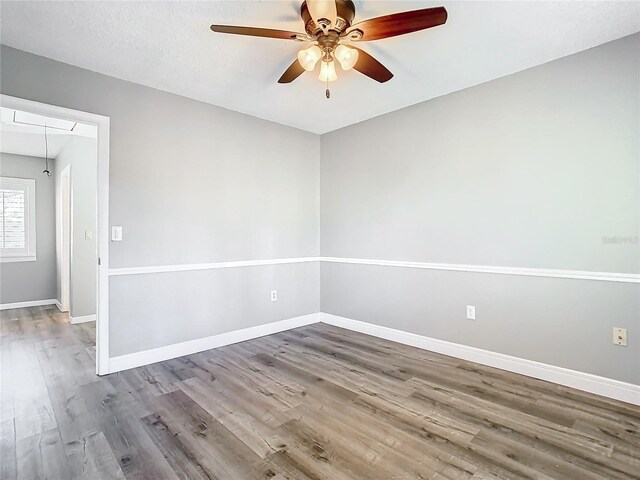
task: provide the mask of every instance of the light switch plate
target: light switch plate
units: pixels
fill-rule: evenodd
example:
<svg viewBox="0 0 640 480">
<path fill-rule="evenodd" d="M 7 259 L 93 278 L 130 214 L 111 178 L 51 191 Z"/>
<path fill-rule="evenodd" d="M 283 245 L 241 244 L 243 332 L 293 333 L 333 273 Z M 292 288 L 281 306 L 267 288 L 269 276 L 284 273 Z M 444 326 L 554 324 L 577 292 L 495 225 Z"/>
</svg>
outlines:
<svg viewBox="0 0 640 480">
<path fill-rule="evenodd" d="M 112 226 L 112 230 L 111 241 L 114 242 L 118 242 L 122 241 L 123 236 L 122 231 L 122 226 Z"/>
<path fill-rule="evenodd" d="M 93 238 L 93 231 L 89 230 L 85 230 L 85 240 L 92 240 Z"/>
</svg>

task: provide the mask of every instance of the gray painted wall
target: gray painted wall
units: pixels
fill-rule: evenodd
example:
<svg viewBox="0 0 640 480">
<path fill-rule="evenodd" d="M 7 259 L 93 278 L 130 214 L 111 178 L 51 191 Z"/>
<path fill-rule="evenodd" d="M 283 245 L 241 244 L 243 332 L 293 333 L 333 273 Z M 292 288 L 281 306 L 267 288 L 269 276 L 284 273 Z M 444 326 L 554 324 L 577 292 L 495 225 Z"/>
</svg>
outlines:
<svg viewBox="0 0 640 480">
<path fill-rule="evenodd" d="M 0 304 L 54 299 L 56 295 L 55 230 L 54 177 L 48 178 L 42 174 L 45 159 L 4 153 L 0 153 L 0 176 L 36 179 L 36 262 L 9 262 L 0 264 Z M 50 168 L 53 172 L 53 163 L 50 159 Z"/>
<path fill-rule="evenodd" d="M 285 265 L 259 266 L 236 268 L 110 277 L 111 299 L 110 306 L 112 329 L 127 332 L 110 348 L 113 356 L 227 332 L 251 326 L 250 319 L 260 319 L 260 323 L 269 323 L 319 311 L 319 266 L 316 262 Z M 153 324 L 136 320 L 149 318 L 159 319 L 172 318 L 172 322 Z M 278 302 L 271 302 L 269 293 L 273 289 L 278 291 Z"/>
<path fill-rule="evenodd" d="M 74 137 L 65 147 L 56 158 L 56 174 L 62 171 L 67 165 L 71 165 L 72 215 L 72 226 L 71 295 L 70 316 L 77 317 L 96 314 L 96 292 L 97 246 L 96 242 L 97 216 L 97 143 L 96 139 L 82 137 Z M 57 299 L 61 300 L 61 288 L 59 280 L 57 286 Z M 84 235 L 87 230 L 93 232 L 93 239 L 86 239 Z M 61 252 L 59 252 L 58 260 L 61 261 Z"/>
<path fill-rule="evenodd" d="M 637 243 L 606 243 L 602 237 L 636 237 L 640 234 L 640 35 L 634 35 L 578 54 L 336 131 L 322 136 L 321 185 L 321 248 L 323 256 L 636 273 L 640 272 L 640 249 Z M 420 334 L 640 384 L 640 285 L 404 269 L 400 268 L 322 264 L 322 311 Z M 628 328 L 629 348 L 617 347 L 611 342 L 613 325 Z M 466 320 L 466 304 L 477 306 L 477 321 Z"/>
<path fill-rule="evenodd" d="M 123 242 L 110 244 L 110 268 L 307 256 L 319 255 L 319 139 L 316 135 L 131 83 L 2 46 L 0 84 L 4 94 L 109 116 L 111 120 L 110 157 L 110 224 L 123 226 Z M 121 307 L 112 309 L 110 329 L 111 354 L 130 353 L 175 341 L 170 335 L 157 337 L 151 332 L 179 327 L 181 340 L 185 331 L 193 338 L 220 333 L 218 320 L 228 307 L 212 307 L 209 298 L 213 292 L 200 289 L 185 302 L 181 288 L 187 277 L 200 278 L 202 273 L 190 272 L 161 278 L 168 297 L 154 297 L 162 306 L 169 302 L 180 307 L 180 316 L 176 318 L 172 309 L 140 311 L 131 299 L 142 298 L 156 288 L 157 275 L 112 280 L 111 305 Z M 232 317 L 232 328 L 240 329 L 319 310 L 319 292 L 285 310 L 279 301 L 263 305 L 273 287 L 265 285 L 261 297 L 243 296 L 244 282 L 234 284 L 237 293 L 228 297 L 241 299 L 250 315 Z M 318 281 L 316 270 L 307 269 L 278 292 L 279 298 L 307 298 L 307 290 Z M 297 265 L 286 265 L 276 270 L 270 282 L 274 284 L 300 270 Z M 155 341 L 132 336 L 131 331 L 147 332 Z M 132 288 L 117 288 L 123 282 Z"/>
</svg>

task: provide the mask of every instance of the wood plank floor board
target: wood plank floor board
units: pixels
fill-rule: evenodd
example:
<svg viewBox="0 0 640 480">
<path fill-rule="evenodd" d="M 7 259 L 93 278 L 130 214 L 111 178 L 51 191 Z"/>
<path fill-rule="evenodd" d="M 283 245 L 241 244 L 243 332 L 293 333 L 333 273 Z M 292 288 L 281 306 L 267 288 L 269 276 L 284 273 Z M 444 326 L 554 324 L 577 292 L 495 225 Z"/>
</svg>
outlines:
<svg viewBox="0 0 640 480">
<path fill-rule="evenodd" d="M 504 468 L 493 460 L 492 455 L 486 456 L 485 453 L 471 448 L 470 443 L 474 436 L 465 430 L 474 426 L 468 426 L 460 430 L 446 428 L 439 419 L 421 416 L 405 405 L 400 405 L 381 398 L 366 398 L 360 397 L 353 402 L 363 409 L 367 409 L 375 415 L 396 428 L 422 441 L 443 454 L 471 463 L 478 468 L 496 474 L 498 478 L 509 479 L 523 478 L 520 475 Z M 480 432 L 476 427 L 475 431 Z"/>
<path fill-rule="evenodd" d="M 460 416 L 475 416 L 481 425 L 488 424 L 510 430 L 517 431 L 532 438 L 542 437 L 559 448 L 566 448 L 582 454 L 589 452 L 595 455 L 609 457 L 613 451 L 613 444 L 549 421 L 520 411 L 507 408 L 484 399 L 465 394 L 422 380 L 412 379 L 415 383 L 423 386 L 410 396 L 431 405 L 438 404 L 445 404 L 457 411 Z"/>
<path fill-rule="evenodd" d="M 594 414 L 609 415 L 629 423 L 636 428 L 640 427 L 640 407 L 575 389 L 533 378 L 470 362 L 463 362 L 457 367 L 469 373 L 487 378 L 495 379 L 528 388 L 534 393 L 551 402 L 584 412 L 590 412 Z"/>
<path fill-rule="evenodd" d="M 206 466 L 201 465 L 198 459 L 191 451 L 188 445 L 182 442 L 179 435 L 173 433 L 158 414 L 151 414 L 141 419 L 141 420 L 146 431 L 158 449 L 172 468 L 178 478 L 185 480 L 211 480 L 217 478 L 208 471 Z"/>
<path fill-rule="evenodd" d="M 329 437 L 319 428 L 310 426 L 301 419 L 295 419 L 286 423 L 276 431 L 276 435 L 281 439 L 282 450 L 292 462 L 300 466 L 301 471 L 309 476 L 315 475 L 321 478 L 349 479 L 356 478 L 370 478 L 375 479 L 380 478 L 378 471 L 363 458 L 357 455 L 352 451 L 342 448 L 336 431 Z"/>
<path fill-rule="evenodd" d="M 176 381 L 172 381 L 167 375 L 166 370 L 159 368 L 158 364 L 151 365 L 125 371 L 114 374 L 108 376 L 109 383 L 119 392 L 127 392 L 142 404 L 146 404 L 156 396 L 172 392 L 178 389 L 175 385 Z"/>
<path fill-rule="evenodd" d="M 241 400 L 232 394 L 229 396 L 224 393 L 211 394 L 212 390 L 201 380 L 196 377 L 185 381 L 180 389 L 235 435 L 256 454 L 263 458 L 277 451 L 273 441 L 273 430 L 287 421 L 291 418 L 275 410 L 270 411 L 256 402 L 252 403 Z"/>
<path fill-rule="evenodd" d="M 65 444 L 65 450 L 73 479 L 88 479 L 123 480 L 126 478 L 107 440 L 101 431 L 92 431 L 74 440 Z"/>
<path fill-rule="evenodd" d="M 424 391 L 413 394 L 413 397 L 430 405 L 439 404 L 442 410 L 461 419 L 465 419 L 487 431 L 499 432 L 502 437 L 515 440 L 530 448 L 548 452 L 558 458 L 577 465 L 583 469 L 605 473 L 602 478 L 638 478 L 639 472 L 634 472 L 634 468 L 630 462 L 620 466 L 611 460 L 613 451 L 607 442 L 600 444 L 594 442 L 594 438 L 570 431 L 565 436 L 562 427 L 547 429 L 534 422 L 529 423 L 521 419 L 505 418 L 509 416 L 474 405 L 469 405 L 465 407 L 455 406 L 457 400 L 447 397 L 434 400 L 433 397 L 439 398 L 436 393 Z"/>
<path fill-rule="evenodd" d="M 606 442 L 611 442 L 614 446 L 614 451 L 623 452 L 632 455 L 640 450 L 640 436 L 636 433 L 630 433 L 621 426 L 611 422 L 603 426 L 601 422 L 590 422 L 582 418 L 578 418 L 572 426 L 573 429 Z"/>
<path fill-rule="evenodd" d="M 230 396 L 234 396 L 245 399 L 253 405 L 262 405 L 270 410 L 276 410 L 285 411 L 293 405 L 299 404 L 300 400 L 295 401 L 291 398 L 297 391 L 302 398 L 303 388 L 299 386 L 286 390 L 279 387 L 283 384 L 270 384 L 263 377 L 265 370 L 255 363 L 255 368 L 244 369 L 238 368 L 234 362 L 218 358 L 207 361 L 207 373 L 211 374 L 202 378 L 216 389 L 220 387 L 221 391 L 228 391 Z M 211 375 L 215 380 L 211 381 Z"/>
<path fill-rule="evenodd" d="M 352 364 L 347 361 L 317 351 L 301 344 L 291 345 L 287 343 L 281 344 L 273 356 L 299 368 L 302 368 L 319 376 L 325 376 L 335 383 L 363 394 L 377 394 L 398 395 L 405 395 L 411 392 L 411 387 L 405 385 L 404 381 L 408 378 L 396 368 L 384 368 L 378 370 L 370 364 L 365 368 Z"/>
<path fill-rule="evenodd" d="M 303 369 L 269 355 L 265 354 L 258 354 L 250 358 L 253 358 L 268 370 L 277 370 L 289 375 L 306 388 L 304 396 L 313 395 L 321 398 L 325 396 L 334 396 L 346 401 L 350 400 L 356 397 L 357 393 L 327 380 L 321 376 L 316 375 Z"/>
<path fill-rule="evenodd" d="M 113 412 L 110 416 L 102 416 L 100 424 L 103 433 L 122 471 L 127 479 L 136 479 L 140 480 L 151 478 L 174 480 L 178 478 L 170 465 L 148 435 L 140 419 L 139 415 L 132 412 Z"/>
<path fill-rule="evenodd" d="M 534 479 L 591 480 L 640 480 L 640 408 L 565 387 L 322 324 L 316 324 L 102 377 L 95 376 L 95 323 L 69 325 L 67 315 L 50 306 L 0 311 L 0 475 L 3 480 L 25 479 L 276 480 L 499 480 Z"/>
<path fill-rule="evenodd" d="M 38 341 L 35 345 L 36 353 L 57 422 L 72 420 L 87 411 L 86 398 L 80 391 L 83 385 L 90 383 L 97 383 L 98 379 L 92 366 L 92 362 L 83 345 L 78 344 L 68 345 L 53 345 Z"/>
<path fill-rule="evenodd" d="M 14 419 L 9 419 L 0 422 L 0 479 L 5 480 L 15 480 L 17 476 L 16 453 L 16 446 L 14 422 Z"/>
<path fill-rule="evenodd" d="M 554 396 L 547 394 L 541 394 L 538 403 L 543 408 L 560 412 L 571 412 L 579 418 L 585 419 L 590 423 L 606 426 L 614 424 L 633 435 L 640 436 L 640 417 L 633 414 L 638 407 L 634 407 L 626 404 L 622 404 L 619 410 L 609 406 L 604 407 L 600 406 L 596 406 L 593 402 L 584 403 L 575 401 L 561 396 Z"/>
<path fill-rule="evenodd" d="M 310 404 L 297 408 L 293 415 L 331 439 L 341 452 L 349 452 L 349 458 L 363 459 L 377 473 L 368 475 L 383 478 L 392 478 L 396 476 L 411 478 L 430 478 L 439 473 L 448 471 L 450 475 L 455 474 L 454 478 L 469 478 L 477 469 L 474 465 L 447 453 L 435 446 L 379 420 L 371 414 L 363 411 L 352 403 L 346 404 L 335 402 L 314 405 Z"/>
<path fill-rule="evenodd" d="M 587 469 L 541 450 L 536 449 L 486 430 L 482 430 L 471 442 L 473 447 L 481 447 L 487 452 L 491 452 L 496 461 L 503 464 L 507 468 L 513 468 L 513 461 L 526 468 L 526 474 L 535 477 L 540 474 L 553 479 L 557 478 L 571 480 L 577 478 L 585 480 L 603 480 L 603 477 Z"/>
<path fill-rule="evenodd" d="M 12 386 L 14 372 L 10 344 L 12 339 L 8 335 L 0 336 L 0 421 L 11 420 L 14 418 L 14 394 Z"/>
<path fill-rule="evenodd" d="M 321 340 L 317 340 L 310 337 L 303 337 L 295 335 L 295 331 L 276 334 L 284 338 L 289 343 L 302 346 L 318 354 L 333 359 L 337 362 L 344 368 L 358 368 L 365 372 L 379 375 L 389 377 L 394 380 L 405 381 L 412 377 L 395 366 L 389 367 L 389 363 L 384 359 L 362 351 L 357 352 L 349 351 L 343 346 L 332 346 Z"/>
<path fill-rule="evenodd" d="M 71 473 L 59 433 L 57 427 L 17 441 L 16 446 L 17 470 L 17 476 L 18 480 L 28 480 L 44 478 L 53 479 L 67 479 L 71 478 Z"/>
<path fill-rule="evenodd" d="M 10 349 L 12 360 L 11 390 L 13 394 L 13 406 L 15 422 L 16 438 L 18 440 L 48 431 L 57 427 L 54 411 L 37 353 L 33 342 L 26 340 L 19 339 L 10 342 Z"/>
<path fill-rule="evenodd" d="M 203 468 L 211 478 L 260 478 L 259 466 L 262 460 L 247 445 L 242 442 L 230 431 L 204 410 L 185 393 L 180 390 L 157 397 L 153 402 L 159 420 L 165 424 L 168 430 L 172 432 Z"/>
</svg>

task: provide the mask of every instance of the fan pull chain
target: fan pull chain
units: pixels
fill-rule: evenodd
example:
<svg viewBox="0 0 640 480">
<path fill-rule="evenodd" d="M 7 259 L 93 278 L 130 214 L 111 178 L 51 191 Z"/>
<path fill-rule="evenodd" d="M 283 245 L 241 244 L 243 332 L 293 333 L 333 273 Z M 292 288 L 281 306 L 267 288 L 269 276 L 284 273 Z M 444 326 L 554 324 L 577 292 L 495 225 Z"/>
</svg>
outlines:
<svg viewBox="0 0 640 480">
<path fill-rule="evenodd" d="M 326 85 L 326 89 L 325 94 L 327 99 L 331 99 L 330 98 L 329 81 L 327 76 Z"/>
<path fill-rule="evenodd" d="M 48 175 L 46 176 L 51 177 L 51 172 L 49 171 L 48 156 L 48 144 L 47 131 L 47 127 L 45 123 L 44 127 L 45 147 L 45 169 L 42 173 Z"/>
</svg>

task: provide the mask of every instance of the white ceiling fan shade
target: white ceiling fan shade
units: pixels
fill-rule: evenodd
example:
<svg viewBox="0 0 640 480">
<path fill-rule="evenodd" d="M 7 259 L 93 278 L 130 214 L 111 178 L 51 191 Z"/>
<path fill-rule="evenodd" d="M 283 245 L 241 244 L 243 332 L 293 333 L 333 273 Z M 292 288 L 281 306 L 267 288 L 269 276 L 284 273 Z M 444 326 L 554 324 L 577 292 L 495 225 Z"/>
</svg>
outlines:
<svg viewBox="0 0 640 480">
<path fill-rule="evenodd" d="M 316 44 L 306 49 L 300 50 L 298 53 L 298 60 L 300 64 L 306 71 L 310 71 L 314 70 L 315 66 L 322 56 L 322 51 Z"/>
<path fill-rule="evenodd" d="M 334 26 L 337 18 L 337 9 L 335 0 L 307 0 L 307 7 L 312 18 L 317 25 L 320 19 L 327 19 Z"/>
<path fill-rule="evenodd" d="M 338 60 L 343 70 L 349 70 L 354 67 L 358 59 L 359 54 L 358 50 L 349 47 L 344 45 L 338 45 L 335 51 L 334 57 Z"/>
<path fill-rule="evenodd" d="M 337 80 L 337 76 L 335 66 L 335 62 L 332 60 L 327 62 L 323 60 L 321 63 L 320 73 L 319 74 L 318 79 L 323 82 L 332 82 Z"/>
</svg>

